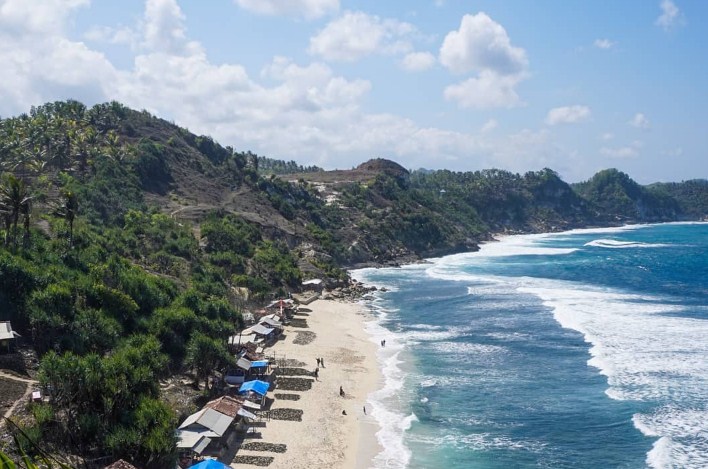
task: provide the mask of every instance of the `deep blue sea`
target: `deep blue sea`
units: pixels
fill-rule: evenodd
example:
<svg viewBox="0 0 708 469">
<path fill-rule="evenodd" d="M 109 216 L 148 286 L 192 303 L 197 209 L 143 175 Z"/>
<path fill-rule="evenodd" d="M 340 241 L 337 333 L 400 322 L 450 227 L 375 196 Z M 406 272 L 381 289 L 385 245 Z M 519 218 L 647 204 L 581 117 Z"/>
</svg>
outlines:
<svg viewBox="0 0 708 469">
<path fill-rule="evenodd" d="M 369 396 L 370 413 L 382 427 L 376 435 L 384 450 L 373 460 L 376 468 L 708 468 L 708 224 L 661 224 L 538 235 L 511 236 L 483 246 L 479 252 L 432 259 L 429 263 L 389 269 L 365 269 L 352 272 L 354 277 L 366 283 L 389 289 L 365 301 L 377 319 L 367 325 L 374 341 L 387 340 L 377 353 L 386 380 L 382 389 Z"/>
</svg>

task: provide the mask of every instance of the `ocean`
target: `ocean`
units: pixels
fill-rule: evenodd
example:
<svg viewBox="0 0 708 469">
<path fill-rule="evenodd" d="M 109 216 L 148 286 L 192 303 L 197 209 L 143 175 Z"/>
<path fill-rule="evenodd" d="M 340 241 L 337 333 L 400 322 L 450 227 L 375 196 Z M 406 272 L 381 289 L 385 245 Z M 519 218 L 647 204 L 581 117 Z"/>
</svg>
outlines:
<svg viewBox="0 0 708 469">
<path fill-rule="evenodd" d="M 385 380 L 383 388 L 369 396 L 367 407 L 382 429 L 376 435 L 384 450 L 372 461 L 375 468 L 708 468 L 708 223 L 677 223 L 506 237 L 483 246 L 479 252 L 448 256 L 400 268 L 364 269 L 351 272 L 355 279 L 384 288 L 363 301 L 376 318 L 366 326 L 379 347 L 378 356 Z"/>
</svg>

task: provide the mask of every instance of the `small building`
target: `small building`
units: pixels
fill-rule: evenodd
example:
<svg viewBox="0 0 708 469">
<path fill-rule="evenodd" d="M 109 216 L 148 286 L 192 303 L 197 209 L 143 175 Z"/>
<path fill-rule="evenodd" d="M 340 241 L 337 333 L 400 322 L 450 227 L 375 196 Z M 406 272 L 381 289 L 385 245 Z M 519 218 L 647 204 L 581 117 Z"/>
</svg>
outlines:
<svg viewBox="0 0 708 469">
<path fill-rule="evenodd" d="M 17 332 L 13 331 L 10 321 L 4 321 L 0 323 L 0 350 L 6 350 L 9 352 L 11 349 L 12 344 L 17 338 L 21 337 Z"/>
</svg>

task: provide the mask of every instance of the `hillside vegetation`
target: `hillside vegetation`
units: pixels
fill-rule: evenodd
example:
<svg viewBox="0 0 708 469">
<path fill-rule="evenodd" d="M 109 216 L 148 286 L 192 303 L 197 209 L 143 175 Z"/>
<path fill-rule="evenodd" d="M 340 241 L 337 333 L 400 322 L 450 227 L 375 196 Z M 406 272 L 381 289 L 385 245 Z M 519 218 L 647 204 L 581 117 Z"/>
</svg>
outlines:
<svg viewBox="0 0 708 469">
<path fill-rule="evenodd" d="M 179 415 L 161 398 L 158 379 L 189 370 L 197 382 L 206 382 L 209 371 L 227 366 L 233 360 L 226 350 L 226 340 L 241 323 L 241 311 L 246 306 L 298 290 L 303 279 L 321 277 L 332 287 L 348 281 L 344 268 L 359 265 L 386 265 L 476 248 L 493 233 L 551 231 L 577 227 L 706 218 L 708 211 L 708 184 L 705 180 L 641 186 L 617 170 L 604 170 L 582 184 L 568 185 L 550 168 L 521 175 L 494 169 L 471 172 L 408 170 L 391 161 L 376 158 L 348 171 L 326 171 L 238 151 L 158 118 L 113 102 L 88 108 L 75 101 L 49 103 L 20 116 L 0 121 L 0 206 L 2 245 L 0 249 L 0 320 L 8 320 L 40 356 L 38 379 L 52 397 L 51 403 L 34 404 L 25 431 L 29 438 L 90 460 L 97 457 L 127 458 L 142 467 L 164 467 L 174 460 L 174 429 Z"/>
</svg>

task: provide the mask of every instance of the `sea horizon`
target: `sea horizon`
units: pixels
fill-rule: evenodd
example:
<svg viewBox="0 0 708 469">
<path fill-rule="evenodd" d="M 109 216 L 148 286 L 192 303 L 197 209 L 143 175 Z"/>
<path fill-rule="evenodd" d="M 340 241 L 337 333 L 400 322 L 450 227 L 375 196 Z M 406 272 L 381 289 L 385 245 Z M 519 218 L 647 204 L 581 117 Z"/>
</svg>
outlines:
<svg viewBox="0 0 708 469">
<path fill-rule="evenodd" d="M 708 366 L 702 365 L 708 352 L 708 288 L 700 273 L 706 268 L 707 222 L 677 222 L 506 236 L 482 245 L 480 251 L 435 258 L 397 268 L 352 270 L 355 279 L 385 289 L 370 296 L 364 303 L 376 319 L 366 325 L 373 341 L 387 340 L 379 350 L 378 359 L 384 378 L 382 388 L 368 396 L 372 414 L 380 426 L 376 436 L 383 449 L 372 461 L 372 467 L 428 468 L 445 467 L 618 467 L 635 468 L 702 467 L 708 464 L 705 418 L 708 414 L 708 391 L 702 390 L 708 375 Z M 684 276 L 686 267 L 696 276 Z"/>
</svg>

